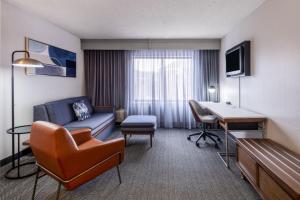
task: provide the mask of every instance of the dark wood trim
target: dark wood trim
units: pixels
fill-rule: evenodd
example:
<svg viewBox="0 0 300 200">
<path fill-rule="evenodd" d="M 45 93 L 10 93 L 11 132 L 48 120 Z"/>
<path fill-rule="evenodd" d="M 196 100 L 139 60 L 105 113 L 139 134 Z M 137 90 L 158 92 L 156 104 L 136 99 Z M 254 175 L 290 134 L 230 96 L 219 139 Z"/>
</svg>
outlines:
<svg viewBox="0 0 300 200">
<path fill-rule="evenodd" d="M 1 160 L 0 163 L 0 167 L 1 167 L 10 163 L 11 163 L 12 157 L 13 156 L 8 156 L 10 157 L 7 157 Z M 30 148 L 28 148 L 30 147 L 26 148 L 21 151 L 20 152 L 20 157 L 24 156 L 31 153 L 32 152 Z M 17 152 L 14 157 L 15 159 L 16 161 L 18 157 L 18 156 Z"/>
<path fill-rule="evenodd" d="M 95 109 L 99 108 L 97 109 L 106 108 L 113 108 L 113 106 L 111 105 L 97 105 L 93 107 L 97 108 Z"/>
<path fill-rule="evenodd" d="M 152 145 L 153 141 L 152 141 L 154 136 L 155 130 L 151 131 L 135 131 L 137 132 L 133 131 L 122 131 L 122 133 L 124 137 L 125 142 L 125 146 L 127 146 L 127 135 L 149 135 L 150 137 L 150 147 L 152 147 Z"/>
<path fill-rule="evenodd" d="M 155 131 L 154 130 L 152 131 L 122 131 L 123 136 L 124 134 L 129 135 L 127 134 L 132 135 L 148 135 L 153 134 L 154 136 Z"/>
</svg>

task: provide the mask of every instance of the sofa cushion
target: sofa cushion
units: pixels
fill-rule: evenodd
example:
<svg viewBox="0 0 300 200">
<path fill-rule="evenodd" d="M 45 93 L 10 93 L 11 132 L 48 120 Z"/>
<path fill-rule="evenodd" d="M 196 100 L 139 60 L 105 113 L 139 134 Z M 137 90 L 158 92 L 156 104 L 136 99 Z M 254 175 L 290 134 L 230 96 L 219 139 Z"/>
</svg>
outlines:
<svg viewBox="0 0 300 200">
<path fill-rule="evenodd" d="M 86 128 L 95 129 L 99 126 L 100 126 L 105 123 L 109 122 L 114 119 L 114 114 L 112 113 L 95 113 L 89 118 L 85 120 L 81 121 L 74 121 L 70 123 L 66 124 L 65 123 L 65 127 L 70 128 Z"/>
<path fill-rule="evenodd" d="M 94 112 L 91 106 L 87 97 L 83 96 L 84 97 L 79 97 L 71 98 L 55 101 L 49 102 L 45 104 L 46 108 L 48 112 L 49 120 L 50 122 L 61 125 L 64 125 L 73 121 L 77 120 L 76 116 L 72 107 L 73 103 L 76 102 L 83 100 L 86 104 L 88 108 L 90 113 Z"/>
</svg>

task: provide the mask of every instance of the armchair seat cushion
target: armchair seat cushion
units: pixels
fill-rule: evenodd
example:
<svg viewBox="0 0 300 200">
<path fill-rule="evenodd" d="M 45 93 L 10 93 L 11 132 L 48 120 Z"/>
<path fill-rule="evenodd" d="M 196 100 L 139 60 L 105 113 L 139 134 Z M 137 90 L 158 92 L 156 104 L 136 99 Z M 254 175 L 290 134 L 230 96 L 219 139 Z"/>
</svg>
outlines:
<svg viewBox="0 0 300 200">
<path fill-rule="evenodd" d="M 65 125 L 65 127 L 70 128 L 89 128 L 93 130 L 97 128 L 99 126 L 103 124 L 105 124 L 105 122 L 113 119 L 114 118 L 114 114 L 112 113 L 95 113 L 89 118 L 85 120 L 81 121 L 74 121 Z"/>
</svg>

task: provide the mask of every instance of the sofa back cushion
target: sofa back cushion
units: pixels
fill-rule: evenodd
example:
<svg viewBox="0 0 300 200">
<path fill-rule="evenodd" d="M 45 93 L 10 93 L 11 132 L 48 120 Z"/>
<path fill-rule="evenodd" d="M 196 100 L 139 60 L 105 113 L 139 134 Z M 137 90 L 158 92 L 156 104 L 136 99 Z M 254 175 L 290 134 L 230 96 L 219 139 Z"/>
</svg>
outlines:
<svg viewBox="0 0 300 200">
<path fill-rule="evenodd" d="M 49 102 L 45 104 L 48 114 L 50 123 L 51 122 L 60 125 L 64 125 L 73 121 L 77 120 L 76 116 L 72 107 L 73 103 L 80 101 L 84 101 L 86 104 L 90 113 L 92 114 L 93 110 L 88 98 L 83 96 L 84 97 L 77 97 L 65 99 Z"/>
</svg>

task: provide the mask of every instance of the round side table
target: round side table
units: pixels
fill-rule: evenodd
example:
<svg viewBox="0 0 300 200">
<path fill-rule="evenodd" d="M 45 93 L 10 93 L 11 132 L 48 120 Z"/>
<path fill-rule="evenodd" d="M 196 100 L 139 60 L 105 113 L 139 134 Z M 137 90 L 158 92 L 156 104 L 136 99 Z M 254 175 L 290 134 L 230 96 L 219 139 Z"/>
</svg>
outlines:
<svg viewBox="0 0 300 200">
<path fill-rule="evenodd" d="M 20 169 L 22 166 L 29 165 L 33 165 L 36 163 L 34 162 L 25 162 L 21 164 L 20 163 L 20 135 L 27 134 L 29 134 L 31 131 L 31 125 L 26 125 L 22 126 L 18 126 L 13 128 L 8 129 L 7 132 L 9 134 L 17 135 L 17 164 L 15 161 L 15 147 L 13 143 L 12 148 L 12 167 L 5 173 L 5 177 L 9 179 L 20 179 L 25 178 L 31 176 L 35 174 L 37 170 L 33 170 L 33 172 L 26 173 L 22 174 L 20 173 Z M 16 174 L 12 174 L 12 172 L 16 171 L 17 169 L 17 173 Z"/>
</svg>

